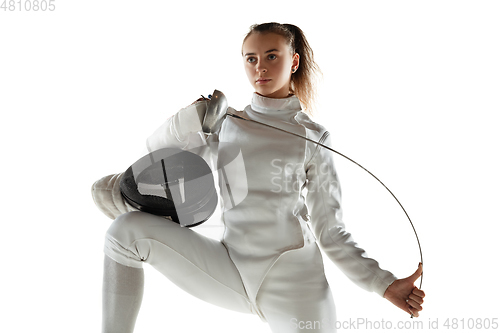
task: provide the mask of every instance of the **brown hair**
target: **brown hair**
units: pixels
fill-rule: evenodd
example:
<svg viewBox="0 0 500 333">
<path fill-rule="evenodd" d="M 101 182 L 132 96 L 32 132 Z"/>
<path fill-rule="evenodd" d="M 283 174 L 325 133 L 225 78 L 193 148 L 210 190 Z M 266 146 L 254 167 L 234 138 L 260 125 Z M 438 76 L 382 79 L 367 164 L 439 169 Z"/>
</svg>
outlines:
<svg viewBox="0 0 500 333">
<path fill-rule="evenodd" d="M 293 53 L 298 53 L 300 58 L 299 61 L 299 66 L 296 72 L 291 75 L 290 92 L 296 95 L 299 99 L 306 113 L 312 116 L 316 100 L 316 78 L 322 74 L 319 67 L 314 60 L 313 52 L 302 30 L 297 26 L 290 24 L 282 24 L 274 22 L 258 24 L 253 24 L 242 42 L 244 43 L 249 36 L 254 33 L 275 33 L 284 37 Z"/>
</svg>

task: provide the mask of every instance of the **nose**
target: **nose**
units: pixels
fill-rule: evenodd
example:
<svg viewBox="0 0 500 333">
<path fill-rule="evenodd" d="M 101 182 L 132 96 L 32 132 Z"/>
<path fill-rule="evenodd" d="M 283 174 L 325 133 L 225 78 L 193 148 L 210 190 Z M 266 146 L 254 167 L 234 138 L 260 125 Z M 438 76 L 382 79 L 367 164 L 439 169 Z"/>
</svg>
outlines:
<svg viewBox="0 0 500 333">
<path fill-rule="evenodd" d="M 263 73 L 267 72 L 267 68 L 259 61 L 256 66 L 256 68 L 255 66 L 257 72 L 261 72 Z"/>
</svg>

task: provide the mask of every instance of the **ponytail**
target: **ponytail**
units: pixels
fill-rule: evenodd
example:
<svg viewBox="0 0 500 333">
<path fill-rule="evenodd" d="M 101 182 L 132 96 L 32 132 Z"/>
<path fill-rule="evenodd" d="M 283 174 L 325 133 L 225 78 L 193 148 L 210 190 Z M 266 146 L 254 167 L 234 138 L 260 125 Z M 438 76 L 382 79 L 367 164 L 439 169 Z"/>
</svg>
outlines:
<svg viewBox="0 0 500 333">
<path fill-rule="evenodd" d="M 296 72 L 291 75 L 290 92 L 296 95 L 299 99 L 306 113 L 312 116 L 315 106 L 317 97 L 316 84 L 317 79 L 321 74 L 320 68 L 314 60 L 314 54 L 302 30 L 297 26 L 290 24 L 283 24 L 272 22 L 271 23 L 257 24 L 251 26 L 248 33 L 245 37 L 243 42 L 253 33 L 276 33 L 284 37 L 293 53 L 299 53 L 299 66 Z"/>
</svg>

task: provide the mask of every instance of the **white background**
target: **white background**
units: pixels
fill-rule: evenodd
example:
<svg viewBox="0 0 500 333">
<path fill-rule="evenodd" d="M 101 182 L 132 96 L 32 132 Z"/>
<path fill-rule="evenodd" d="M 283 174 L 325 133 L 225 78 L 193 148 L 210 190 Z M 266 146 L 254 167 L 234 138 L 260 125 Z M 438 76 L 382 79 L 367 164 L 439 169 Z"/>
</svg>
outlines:
<svg viewBox="0 0 500 333">
<path fill-rule="evenodd" d="M 375 323 L 421 322 L 424 329 L 404 331 L 437 331 L 428 328 L 430 322 L 437 323 L 442 330 L 447 318 L 465 319 L 466 331 L 488 331 L 484 329 L 466 329 L 469 318 L 499 318 L 498 264 L 499 202 L 498 113 L 500 109 L 500 4 L 496 1 L 190 1 L 57 1 L 54 12 L 0 11 L 0 91 L 2 167 L 2 229 L 1 318 L 8 332 L 100 332 L 103 243 L 105 232 L 111 221 L 96 209 L 90 194 L 90 185 L 100 177 L 125 170 L 143 152 L 145 139 L 170 115 L 216 88 L 224 92 L 233 108 L 241 109 L 248 104 L 253 90 L 245 77 L 240 52 L 242 39 L 251 24 L 272 21 L 296 24 L 305 31 L 324 75 L 319 112 L 314 119 L 331 130 L 334 148 L 354 159 L 378 176 L 398 197 L 413 220 L 423 248 L 425 273 L 422 287 L 427 293 L 424 311 L 415 320 L 374 293 L 368 293 L 354 285 L 324 256 L 326 272 L 336 302 L 338 318 L 341 322 L 365 319 Z M 400 278 L 412 274 L 420 260 L 416 240 L 403 212 L 384 188 L 357 166 L 338 157 L 337 163 L 344 194 L 345 222 L 357 241 L 373 257 Z M 147 265 L 145 295 L 135 332 L 194 332 L 200 330 L 224 332 L 269 332 L 268 328 L 257 317 L 216 308 L 184 293 Z M 372 331 L 363 326 L 351 327 L 345 331 Z M 209 234 L 217 229 L 207 227 L 197 230 Z"/>
</svg>

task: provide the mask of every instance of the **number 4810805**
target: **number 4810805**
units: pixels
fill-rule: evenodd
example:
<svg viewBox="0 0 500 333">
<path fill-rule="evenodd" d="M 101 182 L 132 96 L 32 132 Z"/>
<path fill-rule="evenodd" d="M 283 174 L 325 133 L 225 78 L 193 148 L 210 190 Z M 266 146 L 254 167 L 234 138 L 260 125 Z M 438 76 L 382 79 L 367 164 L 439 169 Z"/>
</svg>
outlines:
<svg viewBox="0 0 500 333">
<path fill-rule="evenodd" d="M 0 9 L 6 11 L 55 11 L 55 0 L 4 0 L 0 6 Z"/>
</svg>

